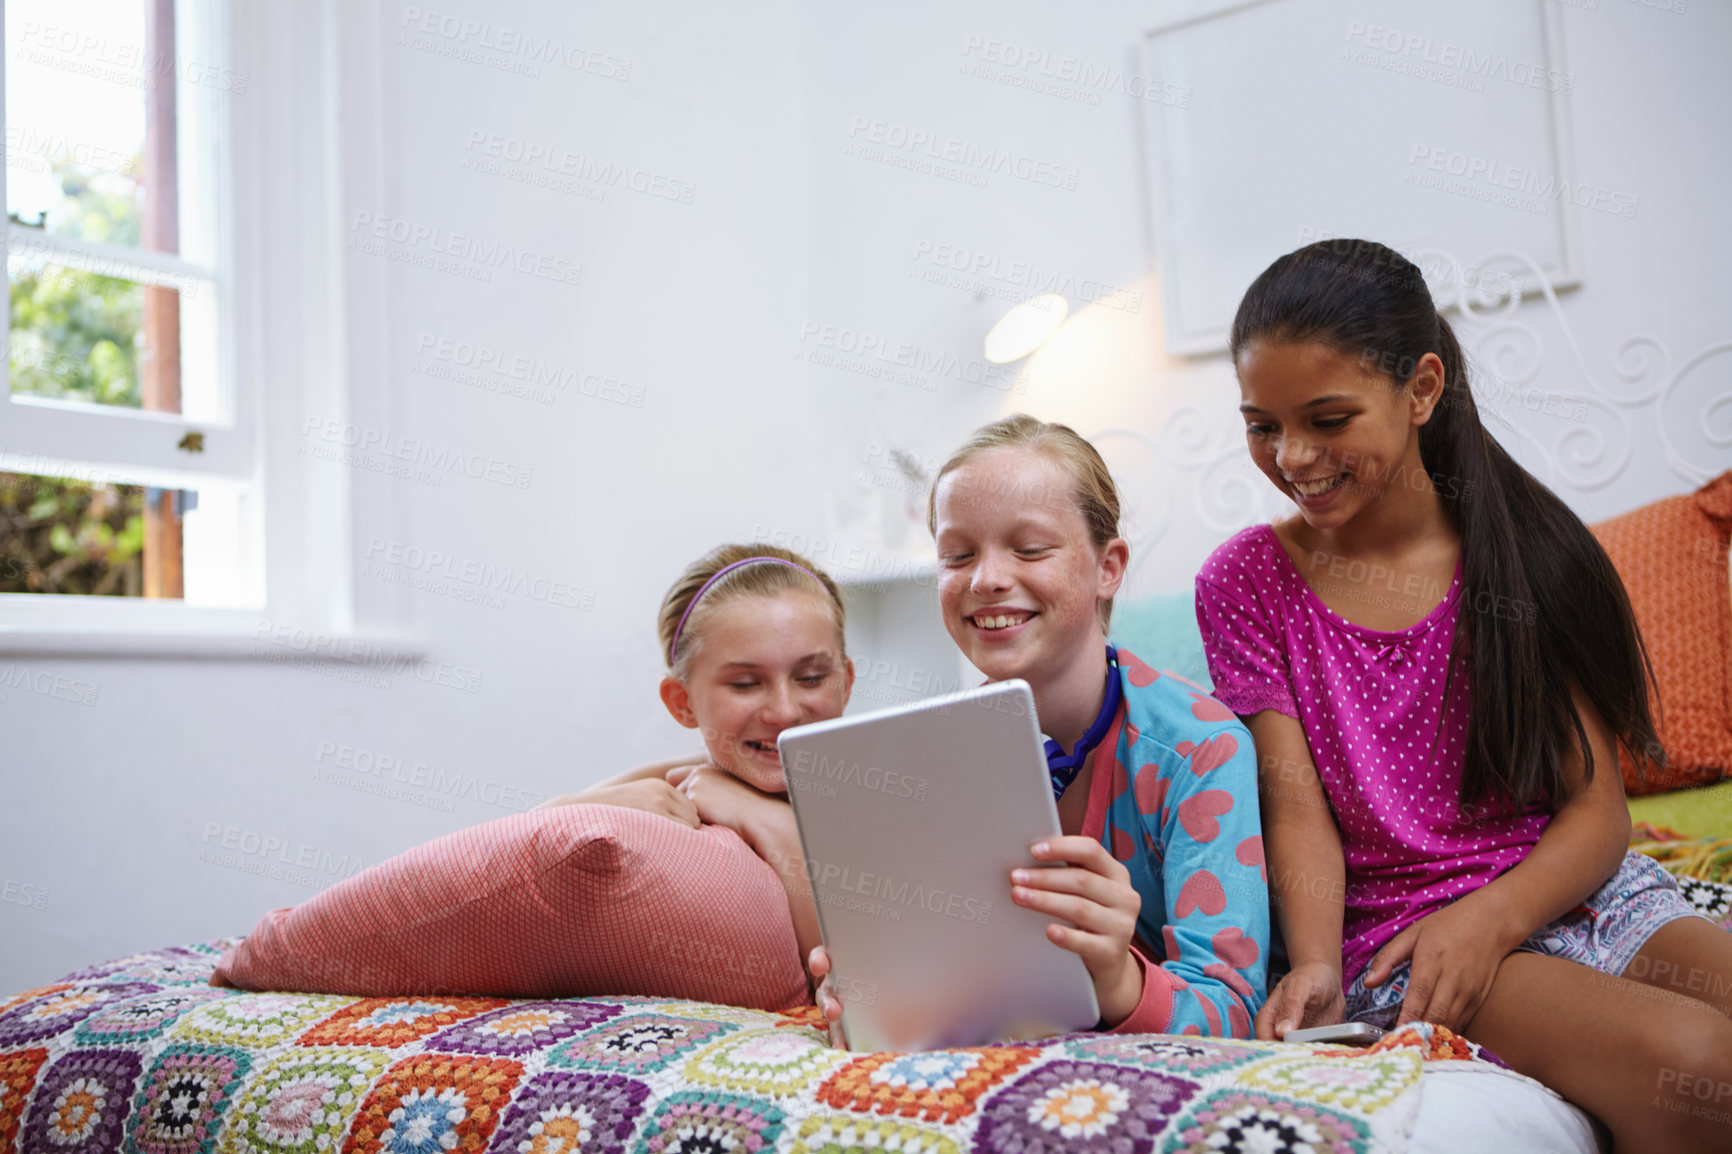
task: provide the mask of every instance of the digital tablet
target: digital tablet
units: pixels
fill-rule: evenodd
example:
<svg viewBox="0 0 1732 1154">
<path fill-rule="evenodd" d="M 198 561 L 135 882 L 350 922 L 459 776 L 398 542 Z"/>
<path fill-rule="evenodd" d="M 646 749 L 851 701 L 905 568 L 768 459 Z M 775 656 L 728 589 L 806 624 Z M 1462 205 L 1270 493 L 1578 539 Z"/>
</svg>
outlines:
<svg viewBox="0 0 1732 1154">
<path fill-rule="evenodd" d="M 797 727 L 781 733 L 778 744 L 837 995 L 843 1006 L 842 1031 L 851 1051 L 916 1051 L 1030 1038 L 1093 1027 L 1100 1018 L 1092 981 L 1082 958 L 1048 941 L 1044 929 L 1053 919 L 1012 904 L 1009 877 L 1012 868 L 1042 866 L 1028 852 L 1035 841 L 1061 833 L 1031 692 L 1025 681 L 1015 680 L 878 712 Z"/>
</svg>

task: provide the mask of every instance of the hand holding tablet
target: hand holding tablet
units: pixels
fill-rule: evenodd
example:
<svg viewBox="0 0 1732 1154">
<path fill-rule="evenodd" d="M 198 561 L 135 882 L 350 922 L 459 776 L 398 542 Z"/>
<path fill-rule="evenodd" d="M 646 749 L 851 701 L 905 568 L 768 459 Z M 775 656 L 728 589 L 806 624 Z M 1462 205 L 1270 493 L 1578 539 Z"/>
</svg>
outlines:
<svg viewBox="0 0 1732 1154">
<path fill-rule="evenodd" d="M 1081 957 L 1093 980 L 1102 1021 L 1115 1024 L 1131 1014 L 1142 996 L 1143 973 L 1130 951 L 1141 903 L 1125 865 L 1114 859 L 1099 840 L 1074 834 L 1037 842 L 1031 849 L 1032 856 L 1049 868 L 1012 870 L 1012 901 L 1054 919 L 1045 928 L 1050 942 Z"/>
<path fill-rule="evenodd" d="M 1048 941 L 1048 925 L 1088 906 L 1104 888 L 1086 860 L 1101 847 L 1062 839 L 1030 691 L 1022 681 L 1008 681 L 954 696 L 788 730 L 778 740 L 826 948 L 835 967 L 827 976 L 842 1007 L 841 1029 L 851 1049 L 906 1051 L 989 1043 L 1088 1028 L 1100 1019 L 1094 981 L 1083 956 Z M 1042 841 L 1085 860 L 1083 864 L 1047 864 L 1031 855 L 1030 846 Z M 1032 870 L 1024 889 L 1043 892 L 1033 910 L 1011 900 L 1011 873 Z M 1064 929 L 1094 938 L 1110 925 Z"/>
</svg>

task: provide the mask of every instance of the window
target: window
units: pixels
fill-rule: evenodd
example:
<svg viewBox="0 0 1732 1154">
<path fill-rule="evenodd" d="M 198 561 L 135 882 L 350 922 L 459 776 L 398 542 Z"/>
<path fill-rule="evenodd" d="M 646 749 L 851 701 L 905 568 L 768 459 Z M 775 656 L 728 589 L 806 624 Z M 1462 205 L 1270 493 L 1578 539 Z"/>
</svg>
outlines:
<svg viewBox="0 0 1732 1154">
<path fill-rule="evenodd" d="M 233 102 L 247 87 L 245 73 L 233 67 L 225 0 L 6 0 L 4 22 L 7 244 L 10 317 L 5 390 L 0 398 L 0 591 L 72 596 L 106 593 L 224 607 L 259 603 L 263 583 L 248 559 L 246 513 L 255 477 L 250 397 L 234 370 L 229 126 Z"/>
<path fill-rule="evenodd" d="M 0 527 L 61 566 L 15 592 L 0 556 L 0 652 L 223 656 L 276 661 L 297 655 L 268 640 L 282 634 L 320 638 L 319 656 L 420 654 L 403 591 L 357 588 L 354 542 L 363 516 L 371 534 L 394 534 L 399 506 L 386 478 L 312 458 L 300 433 L 320 422 L 389 427 L 391 358 L 379 334 L 389 331 L 390 268 L 346 249 L 344 221 L 388 203 L 385 10 L 344 0 L 259 4 L 244 0 L 5 0 L 3 112 L 7 129 L 8 278 L 15 308 L 0 400 Z M 59 291 L 78 306 L 77 324 L 57 331 L 41 321 L 63 305 Z M 174 529 L 180 529 L 181 596 L 173 596 Z M 56 533 L 50 514 L 73 518 Z"/>
</svg>

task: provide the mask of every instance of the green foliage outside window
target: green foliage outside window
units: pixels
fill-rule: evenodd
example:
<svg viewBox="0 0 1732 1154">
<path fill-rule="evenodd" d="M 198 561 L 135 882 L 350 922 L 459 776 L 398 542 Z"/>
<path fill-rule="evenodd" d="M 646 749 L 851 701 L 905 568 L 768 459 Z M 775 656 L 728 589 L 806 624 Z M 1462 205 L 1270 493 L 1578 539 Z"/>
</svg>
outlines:
<svg viewBox="0 0 1732 1154">
<path fill-rule="evenodd" d="M 10 287 L 10 387 L 13 393 L 99 404 L 142 408 L 138 360 L 144 294 L 137 283 L 56 265 L 14 259 Z M 0 593 L 43 593 L 141 596 L 145 493 L 142 487 L 0 472 Z M 55 164 L 63 199 L 36 221 L 13 221 L 16 230 L 33 228 L 118 245 L 137 245 L 139 229 L 136 185 L 91 174 L 68 164 Z"/>
<path fill-rule="evenodd" d="M 142 408 L 138 358 L 144 292 L 137 283 L 58 265 L 13 261 L 10 290 L 10 380 L 13 393 L 107 405 Z M 14 220 L 13 229 L 44 227 L 47 231 L 120 245 L 137 245 L 139 229 L 136 189 L 128 181 L 125 192 L 103 187 L 116 182 L 95 179 L 77 167 L 57 162 L 55 167 L 63 200 L 37 224 Z"/>
<path fill-rule="evenodd" d="M 0 593 L 45 593 L 141 596 L 145 492 L 141 486 L 103 484 L 67 479 L 0 472 Z"/>
</svg>

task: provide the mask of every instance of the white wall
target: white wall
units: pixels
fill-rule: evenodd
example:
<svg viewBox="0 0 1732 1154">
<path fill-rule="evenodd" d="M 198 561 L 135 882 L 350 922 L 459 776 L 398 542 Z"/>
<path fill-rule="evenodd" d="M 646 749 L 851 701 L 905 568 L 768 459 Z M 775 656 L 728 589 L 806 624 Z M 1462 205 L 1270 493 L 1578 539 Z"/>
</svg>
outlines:
<svg viewBox="0 0 1732 1154">
<path fill-rule="evenodd" d="M 65 673 L 100 687 L 94 708 L 14 690 L 0 708 L 0 881 L 48 891 L 44 909 L 0 901 L 0 989 L 24 988 L 101 958 L 179 941 L 245 931 L 266 908 L 297 902 L 353 867 L 657 756 L 697 747 L 656 702 L 655 608 L 674 574 L 700 552 L 768 522 L 808 521 L 817 505 L 814 397 L 786 365 L 805 294 L 807 226 L 798 17 L 793 5 L 488 3 L 434 7 L 631 60 L 628 82 L 552 67 L 533 79 L 396 44 L 405 5 L 385 4 L 386 202 L 374 211 L 583 262 L 582 284 L 570 288 L 507 272 L 486 283 L 389 262 L 390 330 L 377 335 L 392 369 L 388 380 L 362 383 L 355 411 L 389 414 L 389 432 L 534 468 L 527 489 L 447 475 L 438 486 L 357 477 L 356 565 L 378 536 L 594 591 L 591 611 L 505 594 L 500 609 L 423 591 L 407 594 L 412 623 L 435 660 L 483 674 L 474 694 L 392 675 L 387 689 L 252 661 L 0 659 L 0 665 Z M 690 205 L 610 187 L 600 202 L 463 169 L 471 130 L 534 141 L 696 184 Z M 428 376 L 416 351 L 426 337 L 482 344 L 629 383 L 642 407 L 566 393 L 552 407 Z M 325 745 L 399 759 L 408 779 L 423 765 L 433 806 L 375 796 L 313 779 Z M 223 844 L 213 825 L 256 851 L 232 859 L 258 868 L 312 861 L 296 880 L 274 880 L 200 858 Z M 397 586 L 355 573 L 363 615 L 398 596 Z"/>
<path fill-rule="evenodd" d="M 461 479 L 363 490 L 354 531 L 358 561 L 378 535 L 594 590 L 590 613 L 508 595 L 499 609 L 420 591 L 406 599 L 434 658 L 483 672 L 474 695 L 395 676 L 383 690 L 308 671 L 229 661 L 15 659 L 101 686 L 95 708 L 15 692 L 0 705 L 0 881 L 47 890 L 43 909 L 0 901 L 0 988 L 16 989 L 125 952 L 246 930 L 264 909 L 297 901 L 358 864 L 690 743 L 655 704 L 654 605 L 678 567 L 717 541 L 756 535 L 787 539 L 846 577 L 898 570 L 923 542 L 884 448 L 894 444 L 931 463 L 973 426 L 1019 406 L 1093 430 L 1125 424 L 1154 437 L 1182 401 L 1204 407 L 1195 430 L 1209 451 L 1234 445 L 1231 373 L 1222 361 L 1178 362 L 1162 354 L 1132 100 L 1079 103 L 965 74 L 969 38 L 1006 40 L 1103 66 L 1119 64 L 1162 5 L 1130 2 L 813 5 L 657 1 L 574 6 L 543 0 L 459 5 L 441 7 L 631 59 L 626 83 L 559 69 L 532 79 L 390 43 L 381 67 L 390 137 L 385 211 L 582 260 L 583 284 L 571 290 L 512 275 L 487 285 L 393 263 L 388 272 L 387 379 L 370 384 L 400 432 L 534 467 L 525 490 Z M 1579 168 L 1643 198 L 1636 220 L 1586 213 L 1584 286 L 1561 301 L 1590 369 L 1614 385 L 1613 353 L 1626 336 L 1651 332 L 1681 359 L 1732 334 L 1732 235 L 1721 214 L 1732 175 L 1732 82 L 1723 68 L 1732 8 L 1695 2 L 1680 16 L 1625 0 L 1599 0 L 1596 10 L 1563 6 Z M 921 242 L 952 245 L 1126 288 L 1134 308 L 1087 310 L 1033 361 L 1022 393 L 980 376 L 979 339 L 1011 301 L 918 279 Z M 1184 589 L 1209 547 L 1264 508 L 1260 489 L 1229 484 L 1240 463 L 1183 467 L 1170 429 L 1160 454 L 1127 437 L 1105 440 L 1153 560 L 1136 573 L 1139 590 Z M 545 142 L 697 184 L 690 206 L 611 188 L 600 202 L 464 169 L 471 130 Z M 416 351 L 425 338 L 473 341 L 619 379 L 643 390 L 641 409 L 565 395 L 549 407 L 428 376 Z M 984 188 L 844 154 L 864 141 L 857 116 L 1024 154 L 1074 189 L 994 174 Z M 1586 517 L 1605 516 L 1688 486 L 1662 459 L 1649 411 L 1632 412 L 1632 461 L 1599 488 L 1559 487 Z M 316 781 L 321 748 L 348 745 L 425 770 L 432 807 Z M 909 659 L 862 690 L 893 696 L 912 677 L 947 677 L 932 619 L 865 654 Z M 819 362 L 845 329 L 930 368 L 903 381 Z M 1560 331 L 1541 309 L 1523 307 L 1545 349 L 1536 388 L 1583 391 Z M 1699 464 L 1728 456 L 1701 436 L 1702 379 L 1690 378 L 1665 417 Z M 211 859 L 229 830 L 237 843 L 283 848 Z M 315 863 L 282 880 L 234 867 L 280 864 Z M 357 575 L 363 598 L 392 599 L 396 587 Z M 1316 113 L 1319 164 L 1334 146 L 1324 108 Z M 394 40 L 405 6 L 381 7 Z M 1000 276 L 988 292 L 1015 295 L 1014 279 Z M 1563 426 L 1535 425 L 1549 446 Z"/>
<path fill-rule="evenodd" d="M 895 479 L 876 465 L 875 445 L 888 440 L 925 459 L 939 459 L 980 421 L 1020 408 L 1090 433 L 1127 426 L 1142 436 L 1100 440 L 1125 494 L 1133 538 L 1133 593 L 1187 589 L 1205 554 L 1236 528 L 1279 512 L 1285 504 L 1248 464 L 1231 371 L 1223 356 L 1181 360 L 1164 353 L 1160 285 L 1154 278 L 1135 99 L 1107 90 L 1096 103 L 1027 88 L 1040 74 L 1125 69 L 1141 32 L 1177 11 L 1204 5 L 1174 2 L 905 6 L 894 21 L 859 6 L 824 5 L 809 17 L 807 142 L 813 170 L 813 316 L 934 356 L 979 357 L 981 336 L 1010 302 L 973 302 L 970 291 L 1016 292 L 1013 263 L 1128 290 L 1114 302 L 1085 309 L 1026 363 L 1021 392 L 937 379 L 940 388 L 863 387 L 855 377 L 827 370 L 838 417 L 828 426 L 847 448 L 835 453 L 831 491 L 864 499 L 871 482 Z M 1662 429 L 1696 473 L 1732 467 L 1732 411 L 1705 407 L 1726 394 L 1726 359 L 1709 360 L 1658 401 L 1629 407 L 1608 401 L 1667 385 L 1670 370 L 1627 383 L 1618 373 L 1623 342 L 1647 334 L 1669 349 L 1671 372 L 1697 353 L 1730 339 L 1732 231 L 1721 208 L 1732 174 L 1732 82 L 1721 63 L 1732 36 L 1732 8 L 1719 4 L 1589 0 L 1550 6 L 1561 27 L 1577 180 L 1640 200 L 1634 218 L 1581 210 L 1582 286 L 1559 297 L 1563 325 L 1537 297 L 1508 318 L 1525 330 L 1493 336 L 1491 323 L 1458 321 L 1458 331 L 1482 363 L 1510 377 L 1527 361 L 1538 365 L 1520 389 L 1482 382 L 1482 404 L 1512 426 L 1505 443 L 1591 521 L 1694 486 L 1667 462 Z M 986 189 L 845 154 L 880 130 L 887 141 L 917 131 L 977 149 L 1008 149 L 1077 174 L 1073 190 L 993 174 Z M 1283 190 L 1330 179 L 1346 154 L 1389 144 L 1355 137 L 1346 110 L 1299 106 L 1311 168 L 1270 170 L 1240 196 L 1249 205 L 1281 203 Z M 1186 91 L 1159 90 L 1175 118 L 1227 103 L 1294 120 L 1294 93 L 1246 93 L 1237 78 L 1183 76 Z M 936 245 L 989 261 L 987 275 L 957 285 L 926 282 Z M 1355 202 L 1397 192 L 1404 172 L 1395 169 L 1386 188 L 1358 188 L 1320 228 L 1351 230 Z M 1279 0 L 1311 9 L 1335 38 L 1346 25 L 1335 0 Z M 1392 24 L 1424 4 L 1361 4 L 1360 20 Z M 1332 61 L 1349 89 L 1366 68 Z M 1476 146 L 1463 132 L 1447 143 L 1465 152 Z M 1422 236 L 1429 221 L 1415 218 L 1405 232 Z M 1486 249 L 1454 254 L 1476 263 Z"/>
</svg>

